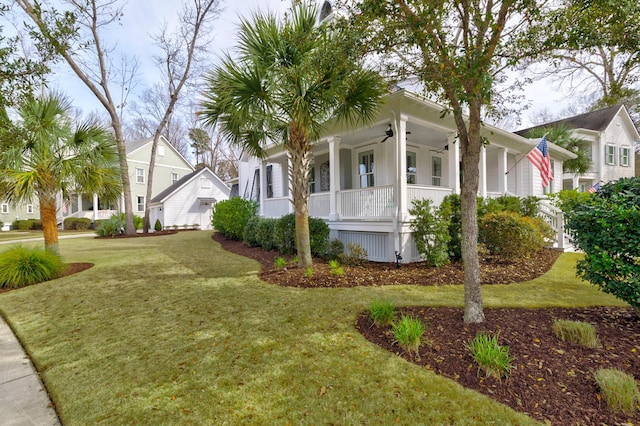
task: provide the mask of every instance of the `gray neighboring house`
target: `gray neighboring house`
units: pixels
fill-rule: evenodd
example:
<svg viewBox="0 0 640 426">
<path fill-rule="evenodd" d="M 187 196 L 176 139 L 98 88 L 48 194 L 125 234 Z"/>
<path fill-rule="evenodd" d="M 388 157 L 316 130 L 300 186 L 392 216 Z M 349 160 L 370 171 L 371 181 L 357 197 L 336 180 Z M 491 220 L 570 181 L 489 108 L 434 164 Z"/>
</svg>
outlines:
<svg viewBox="0 0 640 426">
<path fill-rule="evenodd" d="M 176 226 L 180 227 L 197 225 L 202 229 L 212 230 L 211 216 L 212 208 L 217 202 L 229 199 L 231 190 L 209 167 L 202 167 L 183 177 L 150 200 L 150 227 L 154 227 L 156 220 L 159 220 L 163 228 Z"/>
<path fill-rule="evenodd" d="M 514 133 L 524 136 L 533 129 L 564 125 L 573 130 L 573 136 L 590 142 L 589 151 L 592 162 L 591 168 L 583 175 L 568 173 L 563 173 L 563 189 L 577 189 L 581 191 L 586 191 L 594 185 L 598 183 L 602 184 L 625 177 L 632 177 L 636 175 L 634 147 L 640 140 L 640 136 L 625 106 L 620 104 L 610 107 L 533 127 L 520 130 Z"/>
</svg>

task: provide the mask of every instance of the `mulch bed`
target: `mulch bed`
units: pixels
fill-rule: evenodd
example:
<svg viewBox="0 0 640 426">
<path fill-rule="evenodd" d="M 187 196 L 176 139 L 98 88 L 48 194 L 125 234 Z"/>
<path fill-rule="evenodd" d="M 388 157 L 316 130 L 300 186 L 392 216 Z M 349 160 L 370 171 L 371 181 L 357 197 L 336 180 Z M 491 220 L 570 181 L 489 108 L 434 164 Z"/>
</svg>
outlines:
<svg viewBox="0 0 640 426">
<path fill-rule="evenodd" d="M 371 324 L 366 313 L 360 315 L 354 325 L 366 339 L 395 354 L 486 395 L 536 419 L 564 425 L 640 424 L 640 411 L 630 414 L 613 413 L 604 403 L 592 375 L 599 368 L 618 368 L 640 379 L 640 319 L 631 308 L 602 307 L 569 309 L 485 309 L 486 322 L 479 324 L 463 324 L 461 308 L 409 307 L 401 309 L 402 313 L 419 317 L 428 325 L 425 341 L 417 356 L 405 353 L 395 342 L 389 327 L 378 328 Z M 435 285 L 463 283 L 463 267 L 457 262 L 438 269 L 419 264 L 403 265 L 399 270 L 392 264 L 370 262 L 363 267 L 345 267 L 345 276 L 334 276 L 325 262 L 314 258 L 313 275 L 309 278 L 290 261 L 285 272 L 277 268 L 273 263 L 280 254 L 246 246 L 243 242 L 227 240 L 217 232 L 212 237 L 227 250 L 256 260 L 262 264 L 260 276 L 264 281 L 281 286 L 310 287 L 344 287 L 406 284 L 421 285 Z M 511 263 L 488 257 L 481 259 L 482 284 L 505 284 L 531 280 L 547 272 L 561 253 L 553 250 L 544 250 L 534 256 Z M 478 368 L 465 345 L 480 331 L 499 333 L 499 344 L 509 345 L 514 367 L 509 377 L 501 382 L 478 373 Z M 586 348 L 560 341 L 553 333 L 551 327 L 553 320 L 561 318 L 584 321 L 595 325 L 602 347 Z"/>
<path fill-rule="evenodd" d="M 123 234 L 112 236 L 96 236 L 95 239 L 121 239 L 132 238 L 153 237 L 176 234 L 179 231 L 173 230 L 164 230 L 162 231 L 157 231 L 146 233 L 136 233 L 131 235 Z"/>
</svg>

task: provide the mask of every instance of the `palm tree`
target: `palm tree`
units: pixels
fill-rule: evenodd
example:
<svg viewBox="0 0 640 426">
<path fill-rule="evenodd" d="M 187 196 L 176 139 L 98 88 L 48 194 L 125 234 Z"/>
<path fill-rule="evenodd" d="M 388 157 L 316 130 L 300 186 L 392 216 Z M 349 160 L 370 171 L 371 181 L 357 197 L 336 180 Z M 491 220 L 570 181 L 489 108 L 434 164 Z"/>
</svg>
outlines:
<svg viewBox="0 0 640 426">
<path fill-rule="evenodd" d="M 56 198 L 60 193 L 65 200 L 70 193 L 95 193 L 107 200 L 115 200 L 120 194 L 121 188 L 118 164 L 117 148 L 113 139 L 106 129 L 91 121 L 84 122 L 75 127 L 69 117 L 71 105 L 67 99 L 58 94 L 51 94 L 38 99 L 28 101 L 18 110 L 20 119 L 15 128 L 15 137 L 0 154 L 0 187 L 4 198 L 13 203 L 29 202 L 35 198 L 39 201 L 41 218 L 44 232 L 45 248 L 57 252 L 58 240 L 56 209 Z"/>
<path fill-rule="evenodd" d="M 300 268 L 312 265 L 308 225 L 309 169 L 313 142 L 317 140 L 325 123 L 334 120 L 352 125 L 371 121 L 380 104 L 385 89 L 381 76 L 365 67 L 360 59 L 354 57 L 354 41 L 348 35 L 319 22 L 317 9 L 308 3 L 294 2 L 285 20 L 280 22 L 272 14 L 255 14 L 251 22 L 244 20 L 241 24 L 236 58 L 227 55 L 221 66 L 216 66 L 207 79 L 207 89 L 200 113 L 206 125 L 217 125 L 224 137 L 260 159 L 264 157 L 264 147 L 269 143 L 283 144 L 290 156 L 290 176 L 295 216 L 296 241 Z"/>
<path fill-rule="evenodd" d="M 542 138 L 545 134 L 548 140 L 563 148 L 564 148 L 577 155 L 576 159 L 571 159 L 563 161 L 563 173 L 572 173 L 580 175 L 585 174 L 591 166 L 591 156 L 588 150 L 590 143 L 583 139 L 573 136 L 572 131 L 567 125 L 560 124 L 555 126 L 536 128 L 530 130 L 527 134 L 527 138 Z"/>
</svg>

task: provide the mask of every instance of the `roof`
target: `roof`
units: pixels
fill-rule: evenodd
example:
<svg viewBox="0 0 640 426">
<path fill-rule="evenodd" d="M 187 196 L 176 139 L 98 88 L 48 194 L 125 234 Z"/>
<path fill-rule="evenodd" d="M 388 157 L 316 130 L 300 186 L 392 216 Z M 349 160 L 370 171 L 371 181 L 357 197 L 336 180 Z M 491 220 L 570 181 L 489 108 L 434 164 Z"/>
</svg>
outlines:
<svg viewBox="0 0 640 426">
<path fill-rule="evenodd" d="M 226 184 L 221 180 L 218 177 L 210 168 L 205 166 L 199 169 L 197 169 L 179 179 L 171 185 L 157 195 L 151 199 L 150 204 L 161 203 L 180 188 L 198 175 L 206 171 L 210 172 L 213 177 L 218 179 L 219 183 L 221 183 L 224 187 L 228 188 Z"/>
<path fill-rule="evenodd" d="M 147 144 L 153 142 L 153 137 L 147 137 L 149 138 L 145 138 L 131 141 L 126 141 L 125 146 L 126 153 L 127 155 L 141 148 Z"/>
<path fill-rule="evenodd" d="M 602 109 L 551 122 L 529 128 L 516 131 L 515 133 L 523 136 L 533 129 L 552 127 L 556 127 L 563 125 L 573 129 L 586 129 L 596 131 L 604 131 L 609 125 L 620 110 L 622 108 L 626 108 L 621 104 L 616 104 L 616 105 Z"/>
</svg>

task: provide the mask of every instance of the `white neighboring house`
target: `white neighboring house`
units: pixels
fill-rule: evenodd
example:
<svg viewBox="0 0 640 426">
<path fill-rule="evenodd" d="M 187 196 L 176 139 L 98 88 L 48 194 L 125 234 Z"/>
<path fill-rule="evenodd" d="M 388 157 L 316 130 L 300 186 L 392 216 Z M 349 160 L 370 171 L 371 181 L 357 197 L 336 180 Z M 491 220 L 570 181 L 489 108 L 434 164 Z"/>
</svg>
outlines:
<svg viewBox="0 0 640 426">
<path fill-rule="evenodd" d="M 212 213 L 212 208 L 217 202 L 229 199 L 231 189 L 212 171 L 207 166 L 194 171 L 180 179 L 153 198 L 150 203 L 150 226 L 153 230 L 156 220 L 159 220 L 164 229 L 173 226 L 198 225 L 202 229 L 212 229 L 211 217 Z"/>
<path fill-rule="evenodd" d="M 324 219 L 330 227 L 331 237 L 340 239 L 344 244 L 357 243 L 366 249 L 371 261 L 395 262 L 395 252 L 399 253 L 405 262 L 420 260 L 410 229 L 412 199 L 430 198 L 437 206 L 447 194 L 460 193 L 460 149 L 456 139 L 457 129 L 451 116 L 440 117 L 444 107 L 403 89 L 387 96 L 375 122 L 369 126 L 357 128 L 329 126 L 321 139 L 314 143 L 310 182 L 309 215 Z M 525 157 L 538 142 L 486 124 L 481 133 L 490 142 L 481 152 L 479 196 L 496 197 L 505 194 L 521 196 L 541 196 L 545 193 L 539 173 Z M 266 149 L 267 156 L 262 160 L 244 154 L 239 163 L 239 193 L 241 197 L 258 201 L 260 215 L 264 217 L 280 217 L 293 211 L 289 188 L 287 151 L 281 146 L 272 146 Z M 562 176 L 562 162 L 576 156 L 568 151 L 550 143 L 551 166 L 556 176 Z M 546 192 L 556 192 L 562 189 L 562 179 L 553 179 Z"/>
<path fill-rule="evenodd" d="M 563 189 L 577 189 L 584 192 L 596 184 L 602 184 L 625 177 L 632 177 L 636 175 L 635 164 L 635 145 L 640 142 L 640 136 L 624 104 L 610 107 L 552 122 L 531 128 L 517 131 L 516 134 L 525 135 L 532 129 L 558 126 L 563 125 L 573 130 L 573 136 L 590 142 L 589 151 L 592 162 L 591 168 L 583 175 L 568 173 L 563 174 Z"/>
</svg>

